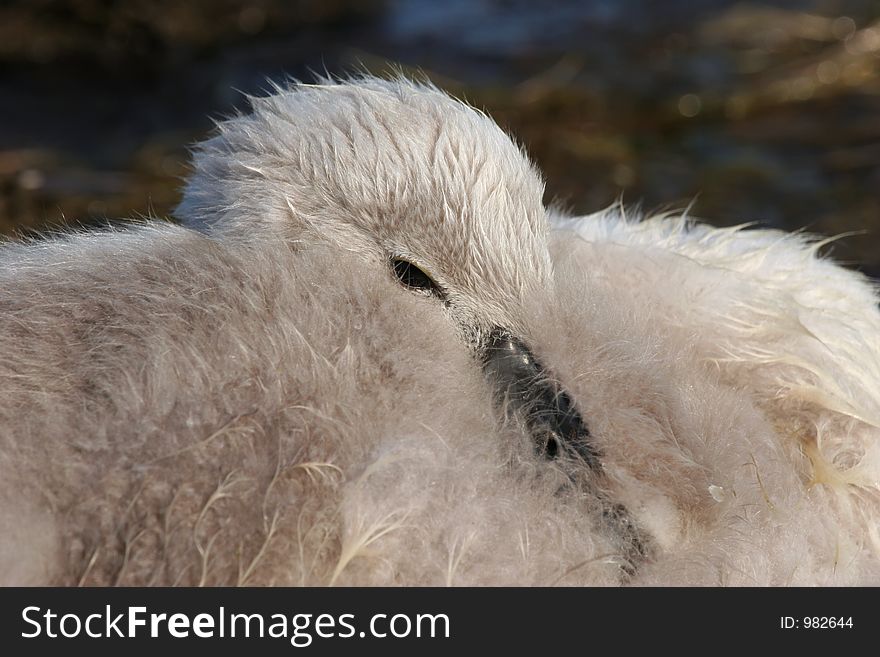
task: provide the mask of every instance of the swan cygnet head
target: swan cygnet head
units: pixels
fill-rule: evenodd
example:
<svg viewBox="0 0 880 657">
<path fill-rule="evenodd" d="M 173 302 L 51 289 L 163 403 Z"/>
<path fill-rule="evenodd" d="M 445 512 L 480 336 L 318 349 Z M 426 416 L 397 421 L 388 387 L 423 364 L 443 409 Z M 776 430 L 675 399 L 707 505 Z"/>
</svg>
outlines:
<svg viewBox="0 0 880 657">
<path fill-rule="evenodd" d="M 218 135 L 200 146 L 178 215 L 188 226 L 246 240 L 255 233 L 272 235 L 297 246 L 326 241 L 387 271 L 407 292 L 425 296 L 426 312 L 445 312 L 498 388 L 509 409 L 522 413 L 539 451 L 552 458 L 563 449 L 598 469 L 597 455 L 589 443 L 589 432 L 570 397 L 534 357 L 521 317 L 524 300 L 547 295 L 553 284 L 542 179 L 523 152 L 489 117 L 429 86 L 406 81 L 365 80 L 293 86 L 265 98 L 252 98 L 253 113 L 220 123 Z"/>
</svg>

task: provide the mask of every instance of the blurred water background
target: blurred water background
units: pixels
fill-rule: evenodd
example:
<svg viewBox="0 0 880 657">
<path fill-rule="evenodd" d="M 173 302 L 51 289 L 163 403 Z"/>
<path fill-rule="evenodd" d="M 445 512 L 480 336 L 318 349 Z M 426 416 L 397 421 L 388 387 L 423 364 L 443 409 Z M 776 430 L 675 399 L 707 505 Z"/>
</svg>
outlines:
<svg viewBox="0 0 880 657">
<path fill-rule="evenodd" d="M 75 224 L 86 225 L 137 215 L 168 216 L 177 201 L 189 144 L 209 133 L 212 119 L 246 106 L 240 92 L 261 93 L 270 79 L 313 78 L 313 72 L 389 71 L 390 64 L 407 73 L 425 73 L 443 87 L 487 111 L 525 144 L 547 177 L 547 197 L 579 213 L 595 211 L 620 199 L 648 210 L 685 208 L 719 226 L 750 222 L 829 235 L 857 233 L 833 244 L 833 256 L 871 275 L 880 277 L 880 0 L 796 0 L 740 4 L 715 0 L 599 0 L 526 2 L 518 0 L 188 0 L 3 0 L 0 4 L 0 233 L 11 234 Z"/>
</svg>

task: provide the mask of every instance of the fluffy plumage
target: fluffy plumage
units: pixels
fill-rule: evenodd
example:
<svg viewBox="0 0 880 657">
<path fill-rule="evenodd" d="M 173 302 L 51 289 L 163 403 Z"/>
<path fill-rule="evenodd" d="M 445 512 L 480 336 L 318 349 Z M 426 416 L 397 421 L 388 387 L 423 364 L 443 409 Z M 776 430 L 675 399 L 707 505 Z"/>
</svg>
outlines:
<svg viewBox="0 0 880 657">
<path fill-rule="evenodd" d="M 216 136 L 199 147 L 178 216 L 185 226 L 154 224 L 2 246 L 0 253 L 0 576 L 5 583 L 116 584 L 880 584 L 880 322 L 876 291 L 864 277 L 817 257 L 817 242 L 772 231 L 713 229 L 676 217 L 626 218 L 619 208 L 575 219 L 543 209 L 541 180 L 522 152 L 485 116 L 427 86 L 404 81 L 366 80 L 290 87 L 253 101 L 253 113 L 222 123 Z M 507 417 L 476 355 L 487 332 L 499 325 L 516 332 L 575 401 L 602 456 L 599 475 L 573 459 L 548 460 L 535 452 L 525 423 Z M 388 264 L 393 256 L 413 261 L 443 288 L 447 302 L 403 289 Z M 623 504 L 644 540 L 644 554 L 633 555 L 605 501 Z"/>
</svg>

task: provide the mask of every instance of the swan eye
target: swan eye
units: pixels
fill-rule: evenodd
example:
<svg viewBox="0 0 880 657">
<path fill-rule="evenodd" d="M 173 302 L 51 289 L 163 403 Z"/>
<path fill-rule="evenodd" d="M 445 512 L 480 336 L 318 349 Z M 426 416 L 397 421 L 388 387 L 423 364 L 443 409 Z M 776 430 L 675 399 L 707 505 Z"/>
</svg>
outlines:
<svg viewBox="0 0 880 657">
<path fill-rule="evenodd" d="M 412 263 L 402 259 L 396 258 L 392 258 L 391 265 L 394 273 L 398 280 L 406 287 L 410 289 L 427 293 L 442 299 L 445 296 L 435 282 L 422 270 Z"/>
</svg>

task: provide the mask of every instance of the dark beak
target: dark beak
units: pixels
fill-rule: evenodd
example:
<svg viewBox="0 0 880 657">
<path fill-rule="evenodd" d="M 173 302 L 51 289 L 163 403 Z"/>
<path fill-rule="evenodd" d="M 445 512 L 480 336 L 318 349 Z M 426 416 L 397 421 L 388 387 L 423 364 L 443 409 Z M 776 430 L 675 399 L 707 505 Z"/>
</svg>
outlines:
<svg viewBox="0 0 880 657">
<path fill-rule="evenodd" d="M 499 400 L 509 417 L 517 417 L 525 422 L 533 439 L 536 451 L 550 460 L 563 455 L 582 460 L 597 475 L 602 473 L 600 455 L 592 442 L 590 432 L 569 395 L 536 360 L 530 350 L 506 330 L 498 328 L 492 331 L 483 349 L 483 364 L 487 375 L 497 386 Z M 615 502 L 599 491 L 597 495 L 602 505 L 602 519 L 618 539 L 624 559 L 621 568 L 628 578 L 634 575 L 639 564 L 648 557 L 648 545 L 645 538 L 623 505 Z"/>
<path fill-rule="evenodd" d="M 490 334 L 483 351 L 483 362 L 487 376 L 496 384 L 499 395 L 509 417 L 517 416 L 525 422 L 533 438 L 536 451 L 549 459 L 556 458 L 563 454 L 582 459 L 593 471 L 600 472 L 601 466 L 598 454 L 591 442 L 590 433 L 568 393 L 557 384 L 543 367 L 537 362 L 529 349 L 507 331 L 499 328 Z"/>
</svg>

